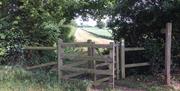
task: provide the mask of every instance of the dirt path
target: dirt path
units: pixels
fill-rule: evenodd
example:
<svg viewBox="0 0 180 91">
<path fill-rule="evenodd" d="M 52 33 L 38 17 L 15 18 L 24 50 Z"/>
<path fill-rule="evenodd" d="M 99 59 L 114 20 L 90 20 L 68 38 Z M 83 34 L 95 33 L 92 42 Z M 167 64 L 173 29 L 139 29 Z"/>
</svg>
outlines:
<svg viewBox="0 0 180 91">
<path fill-rule="evenodd" d="M 110 40 L 98 37 L 95 36 L 79 28 L 78 28 L 75 34 L 75 40 L 78 42 L 87 42 L 88 39 L 90 39 L 97 44 L 109 44 L 109 42 L 113 42 L 113 40 Z"/>
</svg>

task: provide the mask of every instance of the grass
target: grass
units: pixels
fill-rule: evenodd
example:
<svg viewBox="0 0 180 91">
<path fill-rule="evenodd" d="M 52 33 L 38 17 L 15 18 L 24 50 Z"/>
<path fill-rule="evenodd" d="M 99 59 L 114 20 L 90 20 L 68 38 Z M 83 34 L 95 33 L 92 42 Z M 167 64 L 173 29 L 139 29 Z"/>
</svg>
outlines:
<svg viewBox="0 0 180 91">
<path fill-rule="evenodd" d="M 53 72 L 44 71 L 40 70 L 31 71 L 27 71 L 20 67 L 4 66 L 0 66 L 0 91 L 88 91 L 86 90 L 90 91 L 92 90 L 88 90 L 91 86 L 91 82 L 86 80 L 82 80 L 66 81 L 61 80 L 63 81 L 58 82 L 57 78 L 57 74 Z M 117 86 L 129 88 L 136 89 L 141 89 L 144 91 L 180 91 L 180 90 L 176 90 L 171 87 L 164 86 L 157 83 L 153 83 L 154 79 L 152 76 L 132 76 L 130 77 L 129 77 L 124 80 L 119 80 L 116 84 Z M 102 90 L 100 91 L 113 91 L 107 86 L 103 86 Z M 114 91 L 120 91 L 122 90 L 118 89 Z"/>
<path fill-rule="evenodd" d="M 57 75 L 57 74 L 52 72 L 38 71 L 32 72 L 26 71 L 20 67 L 2 66 L 0 68 L 0 91 L 86 91 L 89 86 L 90 86 L 90 82 L 88 81 L 81 81 L 77 80 L 71 81 L 60 81 L 58 84 Z"/>
<path fill-rule="evenodd" d="M 172 87 L 167 87 L 169 86 L 161 85 L 163 84 L 158 82 L 160 81 L 154 79 L 157 79 L 151 76 L 142 76 L 138 75 L 140 76 L 133 76 L 129 77 L 124 80 L 122 80 L 118 81 L 118 84 L 122 86 L 129 87 L 127 88 L 141 89 L 145 91 L 180 91 L 180 90 L 177 90 Z"/>
<path fill-rule="evenodd" d="M 111 34 L 112 31 L 108 29 L 104 28 L 102 29 L 95 27 L 82 27 L 82 29 L 87 31 L 96 35 L 107 37 L 112 37 L 112 32 Z"/>
</svg>

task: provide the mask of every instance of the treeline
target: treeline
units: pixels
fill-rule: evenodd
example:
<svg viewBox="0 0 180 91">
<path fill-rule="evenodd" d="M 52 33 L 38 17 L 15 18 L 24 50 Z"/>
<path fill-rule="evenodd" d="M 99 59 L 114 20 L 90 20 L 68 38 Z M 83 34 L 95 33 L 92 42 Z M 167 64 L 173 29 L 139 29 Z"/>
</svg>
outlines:
<svg viewBox="0 0 180 91">
<path fill-rule="evenodd" d="M 55 44 L 58 38 L 61 38 L 67 41 L 69 41 L 74 38 L 67 38 L 68 32 L 68 28 L 64 26 L 69 25 L 72 19 L 77 16 L 81 16 L 86 20 L 88 16 L 98 20 L 102 18 L 109 18 L 108 27 L 112 30 L 114 40 L 119 41 L 121 37 L 126 39 L 126 46 L 141 46 L 146 48 L 145 53 L 139 54 L 142 60 L 146 60 L 152 62 L 152 70 L 157 71 L 161 71 L 164 67 L 164 35 L 162 32 L 167 22 L 173 22 L 173 38 L 172 36 L 173 43 L 172 52 L 173 56 L 180 54 L 180 49 L 179 45 L 180 41 L 179 33 L 180 29 L 180 1 L 178 0 L 116 0 L 0 0 L 0 36 L 1 40 L 0 45 L 0 55 L 3 56 L 1 60 L 4 60 L 4 58 L 9 58 L 7 60 L 14 60 L 22 53 L 20 49 L 23 46 L 29 45 L 44 46 L 51 46 Z M 173 57 L 174 63 L 173 65 L 180 65 L 174 61 L 179 60 L 177 57 Z M 139 56 L 137 55 L 130 54 L 132 58 L 139 58 Z M 10 59 L 12 55 L 16 55 Z"/>
<path fill-rule="evenodd" d="M 102 6 L 103 5 L 109 5 L 108 0 L 95 1 L 87 0 L 0 0 L 0 63 L 3 64 L 14 64 L 19 63 L 19 60 L 23 60 L 20 58 L 27 55 L 23 55 L 27 52 L 21 49 L 25 46 L 54 46 L 59 38 L 63 39 L 66 43 L 67 42 L 73 41 L 74 37 L 73 36 L 75 32 L 75 25 L 72 19 L 80 15 L 84 17 L 88 16 L 87 15 L 87 12 L 91 12 L 92 14 L 96 14 L 100 11 L 94 10 L 98 7 L 105 8 L 105 6 Z M 51 57 L 47 57 L 46 59 L 50 58 Z M 99 6 L 101 3 L 102 5 L 100 6 Z M 49 52 L 45 53 L 48 54 Z M 37 55 L 36 53 L 35 56 Z M 51 54 L 54 55 L 56 54 Z"/>
</svg>

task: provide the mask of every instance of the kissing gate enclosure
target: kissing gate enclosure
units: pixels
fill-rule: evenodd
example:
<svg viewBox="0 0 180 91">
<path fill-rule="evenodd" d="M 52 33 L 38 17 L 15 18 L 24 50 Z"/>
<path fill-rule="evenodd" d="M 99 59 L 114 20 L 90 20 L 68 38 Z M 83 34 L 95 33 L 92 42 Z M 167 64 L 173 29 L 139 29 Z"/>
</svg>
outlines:
<svg viewBox="0 0 180 91">
<path fill-rule="evenodd" d="M 86 77 L 90 76 L 91 80 L 92 80 L 94 85 L 98 85 L 104 82 L 106 82 L 111 83 L 114 88 L 115 78 L 117 78 L 117 80 L 121 77 L 123 80 L 126 76 L 126 68 L 138 67 L 143 66 L 147 66 L 151 65 L 147 62 L 141 63 L 126 63 L 126 52 L 133 51 L 143 51 L 146 49 L 142 48 L 126 48 L 125 45 L 125 40 L 121 39 L 120 43 L 116 43 L 112 42 L 109 44 L 96 44 L 90 40 L 86 42 L 65 43 L 60 39 L 58 41 L 57 47 L 26 47 L 22 49 L 27 50 L 57 50 L 58 60 L 58 61 L 51 62 L 43 64 L 41 64 L 29 67 L 26 67 L 27 70 L 50 66 L 59 64 L 58 65 L 58 76 L 59 80 L 62 79 L 78 79 L 76 78 L 85 79 L 82 77 Z M 171 41 L 172 23 L 167 23 L 166 26 L 166 42 L 165 55 L 166 53 L 165 62 L 165 67 L 166 73 L 165 71 L 166 80 L 166 84 L 170 85 L 170 72 L 171 52 Z M 87 49 L 86 53 L 82 54 L 73 53 L 65 53 L 64 50 L 66 48 L 73 48 L 83 47 Z M 108 55 L 103 55 L 98 53 L 98 48 L 106 48 L 109 50 Z M 70 63 L 66 61 L 71 60 Z"/>
<path fill-rule="evenodd" d="M 118 59 L 119 51 L 118 44 L 113 43 L 113 42 L 109 44 L 96 44 L 90 40 L 87 42 L 66 43 L 63 43 L 62 40 L 59 40 L 58 43 L 58 71 L 59 79 L 70 79 L 78 77 L 80 75 L 86 75 L 86 77 L 88 73 L 91 77 L 90 77 L 93 82 L 93 85 L 98 85 L 102 83 L 102 82 L 106 82 L 110 83 L 114 86 L 115 73 L 116 68 L 118 67 L 119 57 Z M 72 54 L 68 54 L 64 53 L 64 48 L 68 48 L 69 47 L 83 47 L 87 48 L 87 54 L 82 55 Z M 109 50 L 109 54 L 107 55 L 100 55 L 96 50 L 99 48 L 108 48 Z M 72 61 L 67 64 L 64 64 L 66 60 L 70 60 Z M 115 74 L 119 74 L 118 71 L 116 71 L 117 73 Z"/>
<path fill-rule="evenodd" d="M 23 49 L 28 50 L 57 50 L 58 60 L 59 61 L 37 65 L 29 67 L 26 67 L 27 70 L 50 66 L 58 64 L 58 76 L 59 80 L 62 79 L 86 79 L 91 80 L 93 81 L 93 85 L 99 85 L 105 82 L 111 84 L 114 88 L 115 78 L 118 80 L 121 76 L 121 78 L 125 78 L 126 68 L 129 68 L 143 66 L 147 66 L 150 64 L 146 62 L 144 63 L 136 63 L 126 64 L 125 59 L 125 53 L 131 51 L 142 51 L 145 49 L 143 48 L 125 48 L 125 42 L 122 38 L 120 43 L 111 42 L 108 44 L 96 44 L 90 40 L 86 42 L 84 42 L 64 43 L 60 38 L 58 41 L 57 47 L 26 47 Z M 72 53 L 67 53 L 63 51 L 68 48 L 82 48 L 83 46 L 83 49 L 87 49 L 84 54 Z M 108 54 L 103 55 L 99 53 L 98 49 L 108 49 Z"/>
</svg>

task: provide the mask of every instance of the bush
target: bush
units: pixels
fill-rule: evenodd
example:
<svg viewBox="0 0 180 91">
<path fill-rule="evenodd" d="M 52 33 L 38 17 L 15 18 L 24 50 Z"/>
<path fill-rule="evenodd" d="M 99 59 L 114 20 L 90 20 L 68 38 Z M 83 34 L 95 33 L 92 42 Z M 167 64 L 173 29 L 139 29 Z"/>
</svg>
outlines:
<svg viewBox="0 0 180 91">
<path fill-rule="evenodd" d="M 163 45 L 162 41 L 156 40 L 151 39 L 153 40 L 147 40 L 145 43 L 145 50 L 146 48 L 145 52 L 143 56 L 147 59 L 148 59 L 151 65 L 150 69 L 151 68 L 150 72 L 151 70 L 151 73 L 156 74 L 162 72 L 162 71 L 164 68 L 164 63 L 165 65 L 164 60 L 164 43 Z"/>
<path fill-rule="evenodd" d="M 70 42 L 74 41 L 74 35 L 76 31 L 76 28 L 74 26 L 68 25 L 67 25 L 60 27 L 61 31 L 62 29 L 61 34 L 60 38 L 63 39 L 64 42 Z"/>
<path fill-rule="evenodd" d="M 101 29 L 105 27 L 105 23 L 101 21 L 97 21 L 97 27 Z"/>
<path fill-rule="evenodd" d="M 25 71 L 24 69 L 19 67 L 3 66 L 3 68 L 1 65 L 0 70 L 0 87 L 0 91 L 37 91 L 41 90 L 46 91 L 87 91 L 90 85 L 91 86 L 89 81 L 76 80 L 74 81 L 63 81 L 63 80 L 58 83 L 57 76 L 57 74 L 52 72 L 36 71 L 38 70 L 31 72 Z"/>
</svg>

